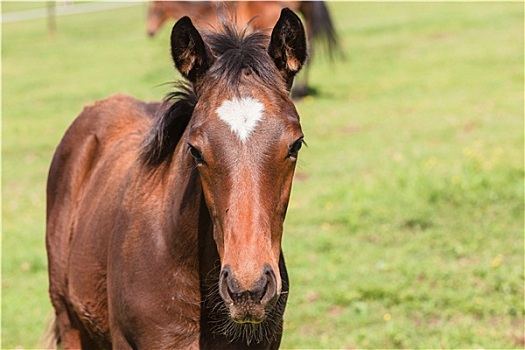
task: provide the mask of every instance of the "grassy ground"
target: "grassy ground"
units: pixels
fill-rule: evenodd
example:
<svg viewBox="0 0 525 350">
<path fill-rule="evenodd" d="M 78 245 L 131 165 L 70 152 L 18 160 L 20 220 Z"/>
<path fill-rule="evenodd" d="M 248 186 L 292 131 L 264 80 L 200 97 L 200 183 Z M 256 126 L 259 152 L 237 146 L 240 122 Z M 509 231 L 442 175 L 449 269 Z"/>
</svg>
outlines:
<svg viewBox="0 0 525 350">
<path fill-rule="evenodd" d="M 343 3 L 330 4 L 347 59 L 331 65 L 325 58 L 313 61 L 310 77 L 322 94 L 297 103 L 309 147 L 303 150 L 287 219 L 284 246 L 292 282 L 283 343 L 283 348 L 524 348 L 523 208 L 524 147 L 523 3 Z M 170 87 L 158 85 L 175 79 L 169 56 L 167 27 L 152 41 L 145 36 L 145 4 L 131 8 L 57 18 L 57 36 L 48 38 L 45 19 L 2 25 L 2 182 L 2 348 L 35 348 L 51 312 L 48 296 L 44 242 L 46 173 L 53 152 L 64 131 L 84 105 L 115 92 L 124 92 L 146 100 L 160 99 Z M 11 4 L 4 11 L 17 9 Z"/>
</svg>

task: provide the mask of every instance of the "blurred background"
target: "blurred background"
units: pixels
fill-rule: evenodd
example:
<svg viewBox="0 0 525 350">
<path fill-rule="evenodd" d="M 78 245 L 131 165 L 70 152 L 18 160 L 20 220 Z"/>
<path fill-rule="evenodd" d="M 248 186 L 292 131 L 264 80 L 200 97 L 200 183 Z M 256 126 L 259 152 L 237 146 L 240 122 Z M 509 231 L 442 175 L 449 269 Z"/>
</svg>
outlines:
<svg viewBox="0 0 525 350">
<path fill-rule="evenodd" d="M 330 60 L 321 49 L 310 63 L 309 84 L 318 92 L 297 102 L 308 147 L 301 153 L 285 228 L 283 245 L 291 280 L 290 298 L 285 317 L 284 348 L 524 348 L 524 323 L 524 8 L 521 2 L 414 3 L 327 2 L 344 56 Z M 45 184 L 51 157 L 65 130 L 84 106 L 115 93 L 127 93 L 144 100 L 161 100 L 170 90 L 169 82 L 179 79 L 169 56 L 169 34 L 173 21 L 163 26 L 152 39 L 146 33 L 147 2 L 120 3 L 71 1 L 54 3 L 2 2 L 2 348 L 36 348 L 52 313 L 47 291 L 47 267 L 45 247 Z"/>
</svg>

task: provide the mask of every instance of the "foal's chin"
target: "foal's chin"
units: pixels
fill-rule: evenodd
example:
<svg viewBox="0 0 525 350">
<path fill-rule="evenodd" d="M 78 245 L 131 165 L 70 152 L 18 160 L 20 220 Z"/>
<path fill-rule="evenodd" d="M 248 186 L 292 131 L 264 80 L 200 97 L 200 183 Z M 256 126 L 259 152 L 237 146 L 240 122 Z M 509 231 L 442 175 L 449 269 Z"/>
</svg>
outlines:
<svg viewBox="0 0 525 350">
<path fill-rule="evenodd" d="M 249 304 L 238 305 L 232 304 L 228 307 L 230 315 L 232 321 L 238 324 L 259 324 L 263 322 L 266 318 L 266 311 L 264 307 L 259 304 L 259 305 L 253 303 Z"/>
<path fill-rule="evenodd" d="M 277 299 L 280 296 L 276 295 L 272 300 L 265 304 L 258 302 L 253 301 L 248 299 L 233 303 L 226 303 L 229 313 L 231 319 L 234 323 L 239 324 L 250 324 L 254 325 L 259 324 L 265 321 L 267 317 L 271 312 L 274 307 Z"/>
</svg>

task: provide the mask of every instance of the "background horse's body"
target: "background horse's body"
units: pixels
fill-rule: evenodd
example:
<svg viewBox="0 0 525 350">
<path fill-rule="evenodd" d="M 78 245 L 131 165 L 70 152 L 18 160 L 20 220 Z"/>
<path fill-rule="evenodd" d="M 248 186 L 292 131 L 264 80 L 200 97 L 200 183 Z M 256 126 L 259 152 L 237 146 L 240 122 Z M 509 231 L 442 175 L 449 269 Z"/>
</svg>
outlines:
<svg viewBox="0 0 525 350">
<path fill-rule="evenodd" d="M 212 1 L 151 1 L 148 9 L 147 24 L 147 34 L 153 37 L 164 23 L 177 20 L 184 16 L 188 16 L 194 20 L 197 27 L 210 29 L 221 25 L 220 19 L 225 15 L 240 25 L 250 22 L 253 27 L 265 31 L 270 31 L 276 22 L 282 9 L 287 7 L 303 16 L 309 42 L 310 60 L 314 57 L 316 45 L 325 46 L 331 58 L 339 50 L 337 36 L 331 17 L 324 1 L 228 1 L 224 2 Z M 300 97 L 315 92 L 308 84 L 307 68 L 300 82 L 294 88 L 294 96 Z"/>
<path fill-rule="evenodd" d="M 294 11 L 299 12 L 305 7 L 310 8 L 309 2 L 291 1 L 227 1 L 223 2 L 213 1 L 153 1 L 149 3 L 147 23 L 147 34 L 153 37 L 157 32 L 166 22 L 175 21 L 185 16 L 189 16 L 195 24 L 197 28 L 207 29 L 216 28 L 220 25 L 221 18 L 229 18 L 236 23 L 243 26 L 253 19 L 251 25 L 260 30 L 271 30 L 279 18 L 280 13 L 283 8 L 287 7 Z"/>
<path fill-rule="evenodd" d="M 168 103 L 145 103 L 120 94 L 85 108 L 66 133 L 56 152 L 49 172 L 47 210 L 47 240 L 51 299 L 56 312 L 58 341 L 65 348 L 130 348 L 137 349 L 182 348 L 277 348 L 281 340 L 283 316 L 288 290 L 288 279 L 279 243 L 298 149 L 302 140 L 297 114 L 287 95 L 291 81 L 307 56 L 300 20 L 287 9 L 283 14 L 270 41 L 256 33 L 252 35 L 237 34 L 227 26 L 225 34 L 211 35 L 206 45 L 188 18 L 181 19 L 172 31 L 172 55 L 178 69 L 194 85 L 174 94 L 175 100 Z M 252 106 L 264 107 L 260 130 L 244 129 L 250 136 L 251 147 L 236 133 L 242 125 L 227 119 L 241 112 L 230 106 L 239 99 Z M 233 53 L 239 55 L 235 61 L 224 57 Z M 236 167 L 242 176 L 229 172 Z M 214 153 L 220 151 L 222 156 L 214 160 Z M 261 158 L 262 164 L 253 163 L 254 158 Z M 286 42 L 291 36 L 296 42 Z"/>
</svg>

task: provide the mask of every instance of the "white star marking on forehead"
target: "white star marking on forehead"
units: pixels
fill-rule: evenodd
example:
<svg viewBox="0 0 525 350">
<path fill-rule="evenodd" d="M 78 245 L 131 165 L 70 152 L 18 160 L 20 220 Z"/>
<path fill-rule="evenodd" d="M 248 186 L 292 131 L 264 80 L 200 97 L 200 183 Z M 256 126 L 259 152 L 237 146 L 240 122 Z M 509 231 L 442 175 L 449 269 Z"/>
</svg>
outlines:
<svg viewBox="0 0 525 350">
<path fill-rule="evenodd" d="M 219 118 L 228 124 L 233 132 L 239 137 L 242 142 L 246 141 L 257 126 L 260 120 L 262 119 L 264 110 L 264 105 L 257 100 L 249 97 L 243 97 L 239 98 L 235 98 L 231 100 L 225 100 L 216 111 Z"/>
</svg>

